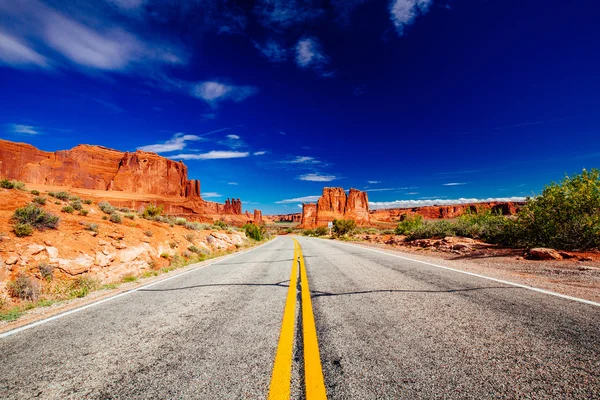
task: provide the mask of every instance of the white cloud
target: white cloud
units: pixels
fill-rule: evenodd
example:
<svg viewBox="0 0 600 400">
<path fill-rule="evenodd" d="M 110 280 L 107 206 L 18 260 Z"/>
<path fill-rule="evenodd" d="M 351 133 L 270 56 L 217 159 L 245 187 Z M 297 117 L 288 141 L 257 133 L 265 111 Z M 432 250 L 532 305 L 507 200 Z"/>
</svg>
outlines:
<svg viewBox="0 0 600 400">
<path fill-rule="evenodd" d="M 444 186 L 460 186 L 468 184 L 464 182 L 449 182 L 451 183 L 446 183 L 442 185 Z"/>
<path fill-rule="evenodd" d="M 252 154 L 255 156 L 259 156 L 264 155 L 268 152 L 266 151 L 257 151 Z"/>
<path fill-rule="evenodd" d="M 368 188 L 364 190 L 368 192 L 390 191 L 400 190 L 400 188 L 382 188 L 370 189 Z"/>
<path fill-rule="evenodd" d="M 275 202 L 275 204 L 299 203 L 310 202 L 316 202 L 321 197 L 318 195 L 314 195 L 312 196 L 307 196 L 289 199 L 286 199 Z"/>
<path fill-rule="evenodd" d="M 310 173 L 312 174 L 307 174 L 299 176 L 297 179 L 304 181 L 323 182 L 327 182 L 339 179 L 337 176 L 333 175 L 322 175 L 318 173 Z"/>
<path fill-rule="evenodd" d="M 397 32 L 401 37 L 404 33 L 404 28 L 407 26 L 412 24 L 417 16 L 426 14 L 433 0 L 392 0 L 389 7 L 390 17 L 396 29 Z"/>
<path fill-rule="evenodd" d="M 237 186 L 239 184 L 236 182 L 230 182 L 226 183 L 229 185 L 233 185 Z"/>
<path fill-rule="evenodd" d="M 222 197 L 222 195 L 216 192 L 208 192 L 204 193 L 201 193 L 201 197 L 206 198 L 211 198 Z"/>
<path fill-rule="evenodd" d="M 8 126 L 11 133 L 20 134 L 36 135 L 40 133 L 39 128 L 37 127 L 27 125 L 17 124 L 12 124 Z"/>
<path fill-rule="evenodd" d="M 260 0 L 254 10 L 258 17 L 261 24 L 276 31 L 280 31 L 291 28 L 291 27 L 316 20 L 324 16 L 324 11 L 316 6 L 317 1 L 313 0 Z"/>
<path fill-rule="evenodd" d="M 180 154 L 172 156 L 169 156 L 169 158 L 179 160 L 200 160 L 221 159 L 244 158 L 249 156 L 251 154 L 249 152 L 227 151 L 220 151 L 214 150 L 206 153 L 200 154 Z"/>
<path fill-rule="evenodd" d="M 203 100 L 212 105 L 216 104 L 218 102 L 228 100 L 239 102 L 257 93 L 258 89 L 252 86 L 241 86 L 231 85 L 215 81 L 205 81 L 203 82 L 194 84 L 191 89 L 191 93 L 193 96 Z"/>
<path fill-rule="evenodd" d="M 372 209 L 405 208 L 439 205 L 445 205 L 466 204 L 488 202 L 520 202 L 525 201 L 526 197 L 510 197 L 506 198 L 492 198 L 484 199 L 470 198 L 448 199 L 413 200 L 399 200 L 387 202 L 369 202 L 369 207 Z"/>
<path fill-rule="evenodd" d="M 170 139 L 163 143 L 142 146 L 137 148 L 139 150 L 158 153 L 163 153 L 182 150 L 187 146 L 186 142 L 191 141 L 198 141 L 203 139 L 196 135 L 189 135 L 182 133 L 177 133 Z"/>
<path fill-rule="evenodd" d="M 318 39 L 314 37 L 304 37 L 299 40 L 296 46 L 296 64 L 300 67 L 306 69 L 310 68 L 321 72 L 330 61 L 329 57 L 323 52 L 322 47 Z M 324 76 L 330 73 L 322 73 Z"/>
<path fill-rule="evenodd" d="M 260 43 L 254 42 L 255 48 L 266 58 L 271 62 L 277 63 L 286 61 L 288 58 L 288 50 L 278 43 L 273 40 L 269 40 L 263 45 L 258 44 Z"/>
<path fill-rule="evenodd" d="M 231 134 L 227 135 L 227 138 L 232 140 L 236 140 L 240 139 L 240 136 L 234 134 Z"/>
<path fill-rule="evenodd" d="M 19 67 L 35 66 L 42 67 L 48 67 L 49 65 L 47 59 L 24 43 L 16 38 L 0 32 L 0 64 L 2 64 Z"/>
<path fill-rule="evenodd" d="M 291 164 L 317 164 L 322 162 L 318 160 L 313 157 L 307 156 L 298 156 L 294 158 L 294 159 L 286 161 L 281 161 L 282 163 Z"/>
<path fill-rule="evenodd" d="M 366 181 L 370 184 L 378 184 L 382 182 L 380 181 L 372 180 L 368 180 L 370 181 Z"/>
</svg>

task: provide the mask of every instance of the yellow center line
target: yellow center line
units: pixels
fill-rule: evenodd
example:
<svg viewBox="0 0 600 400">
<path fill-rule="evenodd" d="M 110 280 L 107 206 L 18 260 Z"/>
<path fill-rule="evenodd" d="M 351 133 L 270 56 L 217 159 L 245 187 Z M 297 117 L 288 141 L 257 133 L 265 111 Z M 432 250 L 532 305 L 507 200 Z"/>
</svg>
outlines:
<svg viewBox="0 0 600 400">
<path fill-rule="evenodd" d="M 296 305 L 297 275 L 299 249 L 296 243 L 294 243 L 294 255 L 293 259 L 289 285 L 281 328 L 279 342 L 273 369 L 270 386 L 268 400 L 288 400 L 290 397 L 290 392 L 292 365 L 294 334 L 295 311 Z"/>
<path fill-rule="evenodd" d="M 327 399 L 317 337 L 315 322 L 306 270 L 301 248 L 294 238 L 297 245 L 297 249 L 300 262 L 301 295 L 302 303 L 302 318 L 303 330 L 304 352 L 305 385 L 306 389 L 306 400 Z"/>
</svg>

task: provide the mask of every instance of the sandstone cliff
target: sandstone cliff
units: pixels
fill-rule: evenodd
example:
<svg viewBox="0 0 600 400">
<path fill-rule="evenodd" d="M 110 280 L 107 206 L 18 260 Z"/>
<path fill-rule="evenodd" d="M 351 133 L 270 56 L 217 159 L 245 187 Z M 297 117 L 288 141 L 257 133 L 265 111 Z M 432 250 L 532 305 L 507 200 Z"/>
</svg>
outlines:
<svg viewBox="0 0 600 400">
<path fill-rule="evenodd" d="M 487 202 L 483 203 L 464 204 L 435 206 L 429 206 L 410 208 L 402 208 L 375 210 L 370 212 L 372 220 L 380 222 L 396 222 L 402 220 L 409 215 L 420 215 L 426 219 L 444 219 L 455 218 L 467 212 L 478 212 L 486 210 L 490 210 L 505 215 L 515 215 L 518 211 L 522 204 L 517 202 Z"/>
<path fill-rule="evenodd" d="M 348 196 L 343 188 L 324 188 L 322 195 L 316 204 L 303 204 L 303 209 L 301 221 L 301 227 L 306 228 L 310 228 L 318 226 L 327 226 L 328 222 L 338 219 L 351 219 L 356 221 L 360 225 L 365 225 L 369 224 L 370 218 L 367 193 L 354 189 L 350 189 Z"/>
<path fill-rule="evenodd" d="M 273 221 L 274 222 L 301 222 L 302 218 L 302 213 L 294 213 L 292 214 L 287 214 L 273 215 L 269 216 Z"/>
</svg>

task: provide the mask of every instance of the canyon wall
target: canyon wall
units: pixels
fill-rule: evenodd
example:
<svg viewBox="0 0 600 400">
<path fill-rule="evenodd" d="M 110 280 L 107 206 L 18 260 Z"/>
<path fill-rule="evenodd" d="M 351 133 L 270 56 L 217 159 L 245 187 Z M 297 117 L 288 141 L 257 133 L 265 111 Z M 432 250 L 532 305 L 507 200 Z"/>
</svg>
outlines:
<svg viewBox="0 0 600 400">
<path fill-rule="evenodd" d="M 153 153 L 141 151 L 123 152 L 99 146 L 79 145 L 70 150 L 51 152 L 42 151 L 28 144 L 12 142 L 0 139 L 0 177 L 22 181 L 29 184 L 64 187 L 70 190 L 85 189 L 90 190 L 87 196 L 106 200 L 119 207 L 127 207 L 137 210 L 151 203 L 163 204 L 166 214 L 184 216 L 192 220 L 208 222 L 220 219 L 223 215 L 231 216 L 227 222 L 237 225 L 245 224 L 249 217 L 242 214 L 242 204 L 240 199 L 227 199 L 225 204 L 204 201 L 201 197 L 199 180 L 189 180 L 187 167 L 181 162 L 174 161 Z"/>
<path fill-rule="evenodd" d="M 351 188 L 347 196 L 343 188 L 324 188 L 322 195 L 316 204 L 303 204 L 303 209 L 301 219 L 301 228 L 309 228 L 321 226 L 327 226 L 327 224 L 335 219 L 351 219 L 360 225 L 369 225 L 370 218 L 367 193 Z"/>
<path fill-rule="evenodd" d="M 478 212 L 487 210 L 504 215 L 515 215 L 524 203 L 512 202 L 487 202 L 483 203 L 461 204 L 454 205 L 432 206 L 427 206 L 411 208 L 401 208 L 374 210 L 370 211 L 371 219 L 378 222 L 395 222 L 400 221 L 410 215 L 420 215 L 425 219 L 446 219 L 455 218 L 460 216 L 467 212 Z"/>
<path fill-rule="evenodd" d="M 301 222 L 302 218 L 302 213 L 295 213 L 291 214 L 287 214 L 273 215 L 269 216 L 273 221 L 274 222 L 290 222 L 288 223 L 297 222 Z"/>
</svg>

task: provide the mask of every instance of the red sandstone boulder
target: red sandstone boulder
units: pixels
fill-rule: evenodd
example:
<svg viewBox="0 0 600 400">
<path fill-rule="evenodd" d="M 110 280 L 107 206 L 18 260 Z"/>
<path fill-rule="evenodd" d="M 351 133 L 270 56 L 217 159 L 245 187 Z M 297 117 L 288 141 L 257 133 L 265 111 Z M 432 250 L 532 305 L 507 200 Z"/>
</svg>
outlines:
<svg viewBox="0 0 600 400">
<path fill-rule="evenodd" d="M 529 251 L 528 258 L 535 260 L 562 260 L 563 258 L 556 250 L 548 248 L 534 248 Z"/>
</svg>

